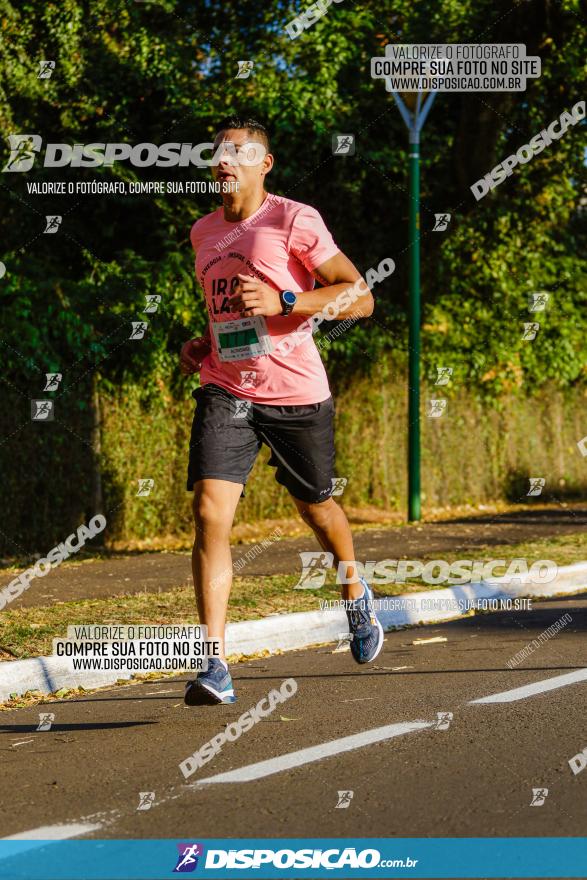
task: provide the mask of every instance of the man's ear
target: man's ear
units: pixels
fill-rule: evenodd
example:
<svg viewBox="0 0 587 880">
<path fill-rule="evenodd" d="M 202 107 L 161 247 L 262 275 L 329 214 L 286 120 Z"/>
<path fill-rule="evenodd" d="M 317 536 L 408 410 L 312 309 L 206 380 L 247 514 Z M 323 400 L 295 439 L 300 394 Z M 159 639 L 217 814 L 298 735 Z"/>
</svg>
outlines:
<svg viewBox="0 0 587 880">
<path fill-rule="evenodd" d="M 263 174 L 268 174 L 272 170 L 274 163 L 274 158 L 272 154 L 268 153 L 267 152 L 263 160 L 262 171 Z"/>
</svg>

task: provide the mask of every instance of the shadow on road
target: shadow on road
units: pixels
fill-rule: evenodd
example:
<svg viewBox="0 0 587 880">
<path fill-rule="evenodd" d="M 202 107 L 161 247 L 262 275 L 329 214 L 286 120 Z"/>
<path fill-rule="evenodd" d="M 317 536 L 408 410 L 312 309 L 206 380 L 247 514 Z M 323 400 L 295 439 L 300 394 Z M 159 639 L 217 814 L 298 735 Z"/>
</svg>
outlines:
<svg viewBox="0 0 587 880">
<path fill-rule="evenodd" d="M 99 730 L 125 728 L 157 724 L 153 721 L 123 721 L 121 722 L 87 723 L 71 724 L 52 724 L 50 730 L 40 731 L 45 736 L 50 733 L 80 730 Z M 2 724 L 0 727 L 0 732 L 25 733 L 37 732 L 37 727 L 29 724 Z M 88 702 L 97 702 L 92 700 L 88 700 Z M 68 701 L 71 702 L 82 702 L 80 701 Z"/>
<path fill-rule="evenodd" d="M 479 525 L 502 523 L 507 524 L 529 524 L 546 522 L 555 527 L 559 525 L 567 525 L 571 523 L 587 524 L 587 508 L 579 508 L 575 506 L 556 509 L 549 507 L 538 507 L 534 509 L 513 510 L 509 512 L 496 514 L 476 515 L 472 517 L 461 516 L 439 521 L 440 525 L 463 524 L 472 527 Z"/>
</svg>

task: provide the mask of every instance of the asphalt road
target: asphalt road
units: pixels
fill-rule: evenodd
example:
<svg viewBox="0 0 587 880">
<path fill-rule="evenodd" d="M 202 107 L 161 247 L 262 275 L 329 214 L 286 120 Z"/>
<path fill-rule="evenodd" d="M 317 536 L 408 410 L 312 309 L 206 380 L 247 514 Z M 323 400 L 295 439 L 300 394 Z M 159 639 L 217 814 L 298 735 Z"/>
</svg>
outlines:
<svg viewBox="0 0 587 880">
<path fill-rule="evenodd" d="M 359 561 L 406 558 L 417 559 L 443 552 L 464 551 L 485 546 L 508 545 L 584 531 L 587 526 L 587 510 L 583 504 L 570 504 L 564 507 L 539 507 L 500 514 L 493 514 L 406 526 L 366 529 L 354 533 L 355 552 Z M 87 598 L 102 598 L 146 591 L 154 593 L 192 584 L 190 553 L 176 552 L 142 553 L 96 561 L 88 560 L 76 565 L 62 564 L 44 577 L 32 580 L 30 588 L 11 604 L 10 608 L 29 607 Z M 311 532 L 307 536 L 281 539 L 251 558 L 245 559 L 247 553 L 255 544 L 233 545 L 232 550 L 233 561 L 245 560 L 241 573 L 248 576 L 301 573 L 300 552 L 321 549 Z M 0 589 L 8 584 L 14 575 L 0 575 Z"/>
<path fill-rule="evenodd" d="M 487 614 L 428 628 L 388 633 L 383 651 L 373 666 L 356 667 L 349 653 L 333 653 L 334 646 L 294 652 L 233 667 L 238 702 L 232 706 L 185 708 L 182 699 L 185 677 L 106 689 L 78 699 L 7 712 L 0 717 L 0 740 L 3 796 L 0 802 L 0 836 L 86 836 L 99 838 L 316 837 L 584 836 L 587 818 L 587 771 L 574 775 L 568 761 L 587 746 L 587 653 L 586 649 L 587 597 L 536 602 L 531 611 Z M 297 681 L 297 693 L 234 742 L 227 742 L 219 754 L 186 781 L 177 765 L 290 677 Z M 573 620 L 514 670 L 506 662 L 567 612 Z M 50 731 L 38 732 L 39 711 L 56 714 Z M 471 702 L 518 688 L 509 702 Z M 150 809 L 138 810 L 140 792 L 155 793 Z M 534 789 L 549 789 L 543 805 L 530 806 Z M 446 636 L 447 642 L 413 646 L 412 639 Z M 438 713 L 454 713 L 446 729 L 438 729 Z M 353 791 L 348 807 L 337 807 L 340 791 Z M 525 686 L 549 681 L 557 687 L 529 692 Z M 232 771 L 240 772 L 224 781 L 201 782 Z M 275 758 L 274 764 L 250 768 Z"/>
</svg>

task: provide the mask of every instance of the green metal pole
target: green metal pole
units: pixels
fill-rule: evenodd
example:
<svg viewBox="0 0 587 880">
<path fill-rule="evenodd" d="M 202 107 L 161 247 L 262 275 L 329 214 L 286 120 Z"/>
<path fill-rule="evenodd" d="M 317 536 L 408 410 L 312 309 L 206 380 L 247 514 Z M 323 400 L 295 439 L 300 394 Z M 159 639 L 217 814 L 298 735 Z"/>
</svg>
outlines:
<svg viewBox="0 0 587 880">
<path fill-rule="evenodd" d="M 409 177 L 409 247 L 410 259 L 409 282 L 409 387 L 408 410 L 408 520 L 412 522 L 421 520 L 420 442 L 420 230 L 419 213 L 420 191 L 419 170 L 419 132 L 410 131 Z"/>
</svg>

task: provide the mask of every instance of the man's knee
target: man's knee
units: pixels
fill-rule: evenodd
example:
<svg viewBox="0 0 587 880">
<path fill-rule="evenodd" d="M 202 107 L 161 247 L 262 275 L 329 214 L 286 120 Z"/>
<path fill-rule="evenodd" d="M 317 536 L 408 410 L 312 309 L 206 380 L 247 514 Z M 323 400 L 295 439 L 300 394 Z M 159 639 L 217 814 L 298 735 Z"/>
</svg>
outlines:
<svg viewBox="0 0 587 880">
<path fill-rule="evenodd" d="M 227 510 L 225 505 L 207 489 L 195 488 L 193 502 L 193 513 L 195 525 L 198 530 L 203 530 L 212 529 L 230 531 L 233 517 L 231 511 Z"/>
<path fill-rule="evenodd" d="M 312 504 L 304 504 L 299 507 L 302 518 L 306 522 L 311 526 L 320 529 L 327 529 L 331 523 L 333 515 L 335 514 L 337 506 L 335 502 L 331 497 L 323 502 Z"/>
</svg>

